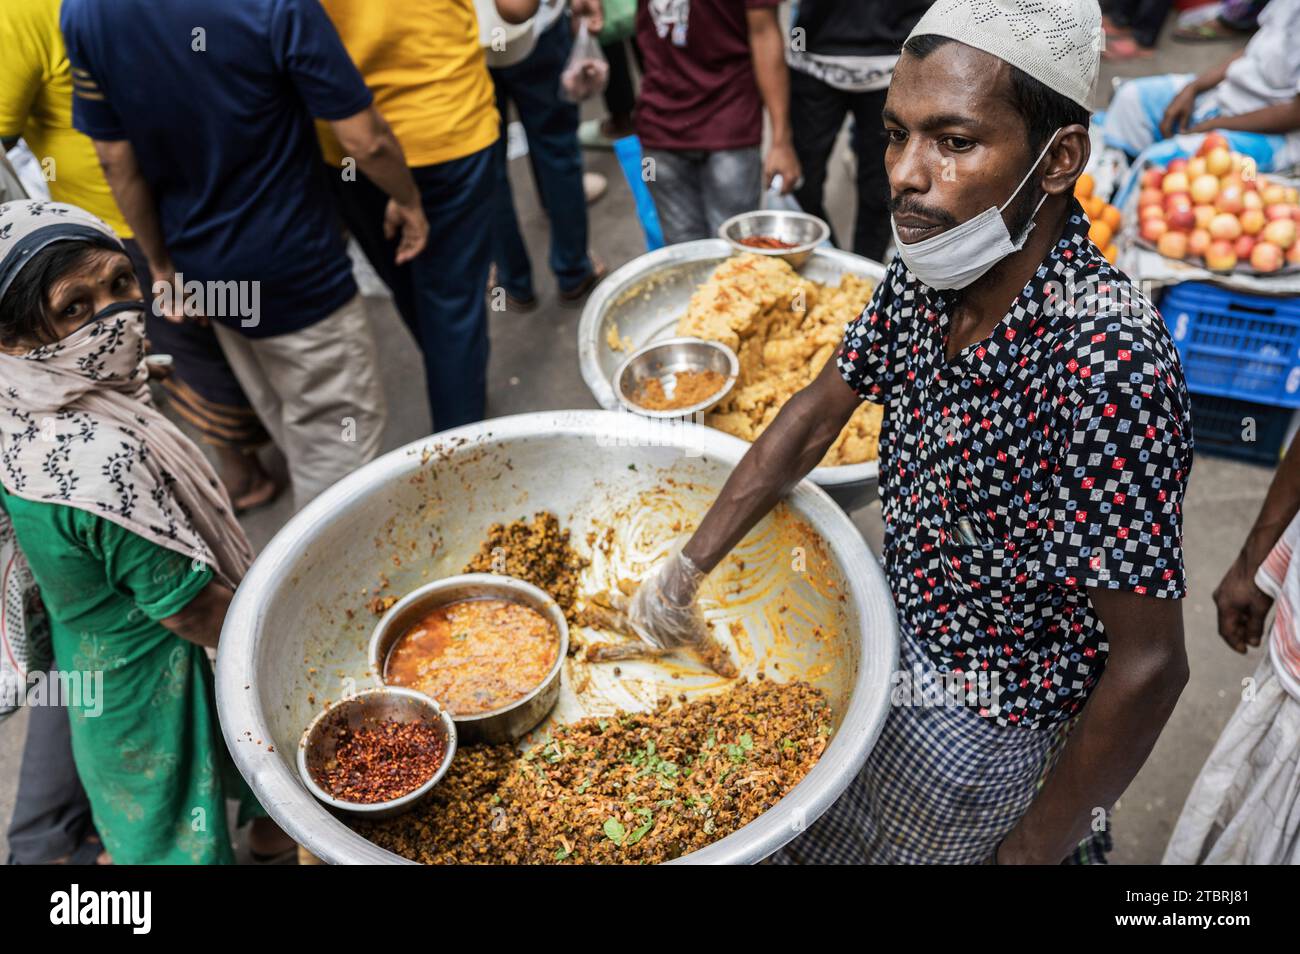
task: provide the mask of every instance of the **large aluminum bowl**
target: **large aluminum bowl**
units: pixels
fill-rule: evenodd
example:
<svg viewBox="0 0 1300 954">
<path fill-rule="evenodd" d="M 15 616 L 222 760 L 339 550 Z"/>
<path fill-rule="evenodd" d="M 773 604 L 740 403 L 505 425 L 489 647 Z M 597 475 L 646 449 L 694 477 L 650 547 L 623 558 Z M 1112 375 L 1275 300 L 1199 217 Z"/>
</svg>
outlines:
<svg viewBox="0 0 1300 954">
<path fill-rule="evenodd" d="M 398 863 L 404 860 L 358 835 L 309 794 L 297 776 L 295 750 L 304 727 L 328 701 L 379 683 L 366 652 L 376 616 L 365 606 L 376 592 L 399 596 L 429 581 L 460 572 L 492 524 L 550 509 L 571 531 L 573 545 L 591 560 L 582 584 L 596 588 L 646 571 L 703 515 L 747 444 L 715 430 L 691 424 L 667 425 L 624 412 L 562 411 L 506 417 L 452 430 L 393 451 L 340 481 L 294 517 L 266 547 L 236 592 L 223 629 L 216 680 L 220 725 L 237 765 L 268 812 L 299 844 L 329 863 Z M 753 863 L 771 854 L 824 812 L 862 766 L 883 724 L 897 652 L 897 627 L 892 600 L 880 567 L 846 514 L 820 488 L 803 480 L 711 574 L 702 593 L 706 615 L 732 647 L 743 674 L 812 681 L 827 692 L 834 716 L 832 741 L 810 774 L 771 810 L 740 830 L 679 860 L 691 863 Z M 558 722 L 630 708 L 648 709 L 663 694 L 695 697 L 722 689 L 727 683 L 692 660 L 623 661 L 617 666 L 584 662 L 576 655 L 566 659 L 559 702 L 534 739 Z M 576 627 L 571 636 L 587 643 L 601 637 Z M 733 622 L 742 626 L 744 651 L 730 628 Z"/>
<path fill-rule="evenodd" d="M 717 265 L 734 252 L 723 239 L 706 239 L 664 247 L 636 258 L 613 272 L 594 289 L 587 301 L 580 320 L 578 334 L 579 360 L 584 381 L 600 406 L 611 411 L 620 407 L 611 379 L 629 352 L 616 351 L 609 346 L 608 337 L 612 323 L 616 323 L 620 337 L 630 338 L 633 351 L 653 341 L 675 337 L 675 327 L 696 288 L 705 281 Z M 875 499 L 878 480 L 878 462 L 872 461 L 858 464 L 814 468 L 809 478 L 828 492 L 845 510 L 851 511 Z M 886 272 L 881 264 L 839 249 L 816 248 L 799 273 L 819 283 L 836 285 L 846 271 L 879 282 Z"/>
</svg>

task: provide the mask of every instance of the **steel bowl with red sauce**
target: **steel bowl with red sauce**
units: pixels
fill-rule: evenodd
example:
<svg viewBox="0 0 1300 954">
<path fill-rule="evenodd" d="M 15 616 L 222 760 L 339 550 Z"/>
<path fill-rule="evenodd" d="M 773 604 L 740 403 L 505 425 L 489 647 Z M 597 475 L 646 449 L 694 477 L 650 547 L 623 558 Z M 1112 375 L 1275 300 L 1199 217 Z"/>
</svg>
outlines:
<svg viewBox="0 0 1300 954">
<path fill-rule="evenodd" d="M 773 236 L 758 235 L 737 238 L 738 243 L 750 248 L 770 250 L 775 249 L 783 250 L 797 247 L 796 243 L 783 241 Z"/>
<path fill-rule="evenodd" d="M 385 684 L 414 689 L 438 701 L 452 717 L 464 741 L 503 742 L 519 739 L 544 719 L 558 699 L 563 662 L 568 650 L 568 628 L 562 609 L 548 594 L 523 580 L 489 573 L 457 575 L 422 586 L 395 603 L 377 623 L 370 644 L 370 666 Z"/>
</svg>

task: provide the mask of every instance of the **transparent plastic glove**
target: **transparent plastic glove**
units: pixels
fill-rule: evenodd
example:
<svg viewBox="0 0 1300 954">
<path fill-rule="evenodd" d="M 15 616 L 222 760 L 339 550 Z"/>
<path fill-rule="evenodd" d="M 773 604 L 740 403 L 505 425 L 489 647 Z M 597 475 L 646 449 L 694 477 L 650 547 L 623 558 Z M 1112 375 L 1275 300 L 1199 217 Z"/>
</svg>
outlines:
<svg viewBox="0 0 1300 954">
<path fill-rule="evenodd" d="M 675 551 L 639 585 L 627 610 L 628 622 L 642 639 L 656 647 L 699 646 L 710 638 L 709 629 L 696 600 L 697 593 L 705 575 L 680 549 Z"/>
</svg>

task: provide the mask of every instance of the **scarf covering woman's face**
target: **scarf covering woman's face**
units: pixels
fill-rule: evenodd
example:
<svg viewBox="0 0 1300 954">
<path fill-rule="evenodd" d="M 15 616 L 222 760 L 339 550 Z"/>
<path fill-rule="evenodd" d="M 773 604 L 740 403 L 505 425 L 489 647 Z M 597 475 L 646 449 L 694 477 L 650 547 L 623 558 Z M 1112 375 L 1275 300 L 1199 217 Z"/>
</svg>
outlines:
<svg viewBox="0 0 1300 954">
<path fill-rule="evenodd" d="M 68 337 L 87 324 L 97 315 L 116 304 L 142 298 L 130 261 L 113 230 L 97 217 L 73 205 L 41 199 L 22 199 L 0 203 L 0 310 L 5 317 L 3 353 L 20 355 Z"/>
</svg>

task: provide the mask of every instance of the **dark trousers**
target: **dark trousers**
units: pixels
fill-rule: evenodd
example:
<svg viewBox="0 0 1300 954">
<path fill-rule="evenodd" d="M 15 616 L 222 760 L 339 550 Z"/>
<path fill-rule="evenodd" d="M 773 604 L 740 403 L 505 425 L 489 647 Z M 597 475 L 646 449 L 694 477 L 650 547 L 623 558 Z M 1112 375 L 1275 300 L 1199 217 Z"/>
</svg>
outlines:
<svg viewBox="0 0 1300 954">
<path fill-rule="evenodd" d="M 533 52 L 519 64 L 490 71 L 495 84 L 497 106 L 502 118 L 501 136 L 497 144 L 496 185 L 492 201 L 492 257 L 497 267 L 497 280 L 512 297 L 526 300 L 534 296 L 530 259 L 517 220 L 507 168 L 505 127 L 509 103 L 514 102 L 527 137 L 534 181 L 550 224 L 551 242 L 549 262 L 561 290 L 569 292 L 585 282 L 593 270 L 588 254 L 588 221 L 582 181 L 583 169 L 578 135 L 579 107 L 559 99 L 560 76 L 573 44 L 568 18 L 563 16 L 541 35 Z"/>
<path fill-rule="evenodd" d="M 829 221 L 824 206 L 824 192 L 828 163 L 835 141 L 847 115 L 853 113 L 855 124 L 852 145 L 857 158 L 857 201 L 852 248 L 855 253 L 880 261 L 891 240 L 889 221 L 889 187 L 884 165 L 884 157 L 887 140 L 881 117 L 887 90 L 853 93 L 841 91 L 796 70 L 790 70 L 791 118 L 794 143 L 805 181 L 795 194 L 803 210 Z M 841 242 L 832 235 L 832 241 L 843 247 Z"/>
<path fill-rule="evenodd" d="M 93 830 L 90 804 L 78 777 L 71 747 L 69 716 L 66 708 L 55 706 L 34 706 L 28 709 L 28 726 L 13 813 L 8 831 L 11 861 L 20 864 L 46 864 L 64 856 L 73 855 Z M 99 850 L 97 846 L 89 854 L 88 863 Z"/>
<path fill-rule="evenodd" d="M 635 88 L 628 54 L 629 49 L 637 61 L 638 69 L 641 65 L 641 59 L 634 37 L 601 46 L 609 65 L 608 83 L 603 96 L 610 117 L 623 121 L 630 121 L 636 103 Z"/>
<path fill-rule="evenodd" d="M 456 160 L 412 169 L 429 223 L 429 245 L 415 260 L 399 267 L 394 264 L 397 243 L 383 236 L 383 218 L 388 196 L 361 174 L 352 182 L 342 182 L 336 169 L 330 177 L 344 222 L 394 296 L 396 308 L 423 351 L 428 398 L 435 432 L 483 419 L 485 412 L 489 346 L 485 295 L 491 254 L 490 216 L 484 214 L 494 196 L 496 145 Z"/>
<path fill-rule="evenodd" d="M 1107 12 L 1117 26 L 1131 28 L 1134 40 L 1140 45 L 1147 48 L 1154 47 L 1163 24 L 1173 4 L 1173 0 L 1111 0 L 1107 5 Z"/>
</svg>

